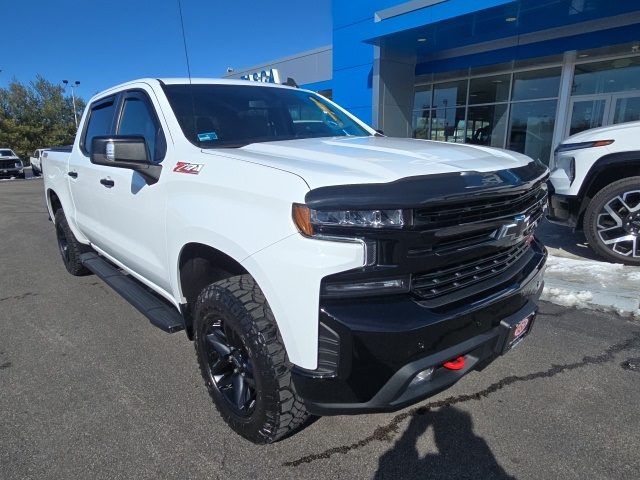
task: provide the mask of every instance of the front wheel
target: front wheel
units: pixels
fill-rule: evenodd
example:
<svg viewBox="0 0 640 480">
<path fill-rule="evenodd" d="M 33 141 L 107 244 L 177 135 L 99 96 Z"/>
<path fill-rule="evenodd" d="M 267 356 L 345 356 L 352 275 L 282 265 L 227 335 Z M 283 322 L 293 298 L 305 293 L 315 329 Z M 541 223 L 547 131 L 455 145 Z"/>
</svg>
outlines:
<svg viewBox="0 0 640 480">
<path fill-rule="evenodd" d="M 601 256 L 609 261 L 636 266 L 640 265 L 640 177 L 630 177 L 612 183 L 598 192 L 590 203 L 585 214 L 585 235 L 591 247 Z"/>
<path fill-rule="evenodd" d="M 304 423 L 308 415 L 292 384 L 289 361 L 271 310 L 258 286 L 250 275 L 241 275 L 211 284 L 200 293 L 195 306 L 194 339 L 197 360 L 210 395 L 222 417 L 233 430 L 250 441 L 260 444 L 271 443 L 294 431 Z"/>
</svg>

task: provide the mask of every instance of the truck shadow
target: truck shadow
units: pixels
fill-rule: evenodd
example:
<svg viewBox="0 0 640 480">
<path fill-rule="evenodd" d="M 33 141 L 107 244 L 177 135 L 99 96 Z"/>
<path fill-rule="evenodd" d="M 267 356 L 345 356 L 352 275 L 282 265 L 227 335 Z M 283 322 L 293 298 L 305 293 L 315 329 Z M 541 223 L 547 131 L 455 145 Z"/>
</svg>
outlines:
<svg viewBox="0 0 640 480">
<path fill-rule="evenodd" d="M 484 439 L 474 434 L 471 416 L 467 413 L 454 407 L 449 406 L 434 410 L 430 410 L 413 416 L 407 429 L 399 440 L 395 442 L 393 448 L 380 457 L 378 469 L 374 477 L 376 480 L 391 479 L 502 479 L 507 480 L 516 478 L 507 474 L 497 461 Z M 428 446 L 437 449 L 437 453 L 431 453 L 421 456 L 418 449 L 418 442 L 431 426 L 435 443 Z"/>
<path fill-rule="evenodd" d="M 540 225 L 536 231 L 536 235 L 547 248 L 553 249 L 587 260 L 603 261 L 590 247 L 582 231 L 575 232 L 570 228 L 559 225 L 552 224 L 545 219 Z"/>
</svg>

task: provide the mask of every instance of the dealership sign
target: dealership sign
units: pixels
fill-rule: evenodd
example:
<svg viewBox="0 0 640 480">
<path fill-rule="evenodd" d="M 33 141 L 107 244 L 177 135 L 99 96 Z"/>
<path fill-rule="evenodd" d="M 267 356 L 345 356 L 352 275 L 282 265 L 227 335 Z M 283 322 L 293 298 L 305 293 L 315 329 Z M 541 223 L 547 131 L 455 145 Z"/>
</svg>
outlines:
<svg viewBox="0 0 640 480">
<path fill-rule="evenodd" d="M 270 69 L 268 70 L 263 70 L 258 72 L 254 72 L 240 77 L 241 79 L 246 80 L 258 82 L 269 83 L 281 83 L 277 69 Z"/>
</svg>

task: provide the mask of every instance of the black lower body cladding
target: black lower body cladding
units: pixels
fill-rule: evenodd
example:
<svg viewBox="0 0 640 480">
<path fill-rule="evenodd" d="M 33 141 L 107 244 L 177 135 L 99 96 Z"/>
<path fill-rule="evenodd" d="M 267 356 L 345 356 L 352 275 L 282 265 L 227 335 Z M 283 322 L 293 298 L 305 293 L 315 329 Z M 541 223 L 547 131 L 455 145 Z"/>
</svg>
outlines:
<svg viewBox="0 0 640 480">
<path fill-rule="evenodd" d="M 346 301 L 322 301 L 320 316 L 320 358 L 318 370 L 310 371 L 294 367 L 292 377 L 298 393 L 304 400 L 309 413 L 320 415 L 350 414 L 396 410 L 429 397 L 447 388 L 471 370 L 481 369 L 504 352 L 504 342 L 510 326 L 528 317 L 533 318 L 543 286 L 542 279 L 546 261 L 546 249 L 535 240 L 531 244 L 532 253 L 525 266 L 517 272 L 503 288 L 482 299 L 445 311 L 432 310 L 410 295 L 382 298 L 363 298 Z M 408 386 L 417 374 L 433 366 L 434 370 L 429 380 Z M 459 357 L 465 358 L 464 368 L 458 370 L 444 368 L 443 364 Z"/>
</svg>

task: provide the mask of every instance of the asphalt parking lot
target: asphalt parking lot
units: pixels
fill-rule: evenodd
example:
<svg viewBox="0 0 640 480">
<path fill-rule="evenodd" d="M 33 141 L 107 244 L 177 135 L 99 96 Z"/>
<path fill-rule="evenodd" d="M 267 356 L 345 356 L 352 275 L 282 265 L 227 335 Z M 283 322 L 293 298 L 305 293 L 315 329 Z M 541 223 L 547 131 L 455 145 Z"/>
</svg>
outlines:
<svg viewBox="0 0 640 480">
<path fill-rule="evenodd" d="M 254 446 L 231 432 L 217 414 L 203 386 L 191 344 L 182 333 L 170 335 L 159 330 L 95 276 L 73 277 L 67 274 L 59 257 L 53 227 L 47 218 L 41 179 L 0 181 L 0 479 L 117 478 L 176 478 L 275 479 L 279 478 L 540 479 L 636 479 L 640 470 L 640 411 L 636 403 L 640 393 L 640 319 L 595 311 L 571 309 L 544 303 L 531 335 L 515 349 L 480 373 L 472 373 L 446 392 L 397 413 L 319 418 L 303 430 L 271 446 Z"/>
</svg>

